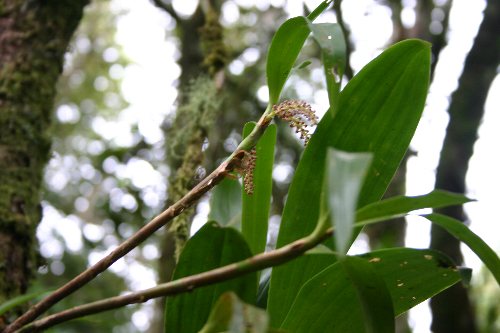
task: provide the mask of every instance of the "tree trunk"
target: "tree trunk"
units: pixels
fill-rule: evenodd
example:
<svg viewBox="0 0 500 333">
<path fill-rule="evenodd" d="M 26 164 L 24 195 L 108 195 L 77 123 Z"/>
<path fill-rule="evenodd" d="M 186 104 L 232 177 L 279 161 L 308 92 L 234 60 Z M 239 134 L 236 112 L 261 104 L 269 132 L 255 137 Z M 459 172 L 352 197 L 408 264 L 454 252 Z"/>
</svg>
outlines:
<svg viewBox="0 0 500 333">
<path fill-rule="evenodd" d="M 473 152 L 473 146 L 477 138 L 477 131 L 484 113 L 484 105 L 490 85 L 495 76 L 500 59 L 500 2 L 496 0 L 489 0 L 487 4 L 483 20 L 472 48 L 466 59 L 462 76 L 459 81 L 459 88 L 453 93 L 449 111 L 450 118 L 437 172 L 435 187 L 459 193 L 465 193 L 465 178 L 469 160 Z M 433 315 L 432 330 L 437 333 L 446 332 L 477 332 L 473 309 L 466 290 L 460 283 L 431 300 L 431 307 Z M 461 264 L 463 260 L 460 248 L 460 243 L 453 237 L 439 227 L 433 226 L 431 232 L 432 236 L 431 247 L 442 251 L 449 255 L 457 264 Z M 465 216 L 462 205 L 441 210 L 440 212 L 465 222 Z"/>
<path fill-rule="evenodd" d="M 30 280 L 38 266 L 35 230 L 41 218 L 40 191 L 43 169 L 50 156 L 50 129 L 53 101 L 56 92 L 55 87 L 58 77 L 62 70 L 64 55 L 70 38 L 82 16 L 83 9 L 88 0 L 68 1 L 38 1 L 4 0 L 0 2 L 0 303 L 25 292 Z M 5 324 L 7 318 L 0 318 L 0 330 Z"/>
<path fill-rule="evenodd" d="M 175 117 L 166 132 L 167 141 L 167 162 L 172 171 L 169 179 L 167 207 L 177 201 L 197 183 L 197 173 L 204 163 L 203 143 L 207 136 L 219 108 L 216 100 L 220 89 L 217 85 L 216 78 L 208 79 L 209 75 L 214 76 L 225 64 L 226 57 L 222 37 L 222 27 L 219 22 L 219 15 L 212 1 L 205 10 L 201 2 L 192 16 L 187 19 L 182 19 L 177 16 L 169 4 L 161 3 L 160 7 L 172 15 L 176 19 L 181 55 L 179 62 L 181 69 L 181 75 L 179 81 L 179 91 L 178 106 Z M 159 283 L 170 281 L 177 261 L 184 244 L 188 241 L 191 222 L 196 207 L 193 207 L 174 219 L 164 232 L 160 240 L 161 256 L 159 260 Z M 156 308 L 156 317 L 150 331 L 155 332 L 164 332 L 164 325 L 165 299 L 159 297 Z"/>
</svg>

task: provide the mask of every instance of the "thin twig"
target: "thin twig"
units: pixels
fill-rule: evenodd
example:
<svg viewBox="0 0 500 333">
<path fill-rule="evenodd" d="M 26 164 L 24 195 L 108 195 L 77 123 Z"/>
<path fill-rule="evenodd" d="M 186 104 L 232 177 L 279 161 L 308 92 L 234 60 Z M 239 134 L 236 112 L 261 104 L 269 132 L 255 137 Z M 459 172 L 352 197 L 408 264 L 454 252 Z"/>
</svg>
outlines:
<svg viewBox="0 0 500 333">
<path fill-rule="evenodd" d="M 177 13 L 173 8 L 171 4 L 172 3 L 166 3 L 161 0 L 153 0 L 153 2 L 156 6 L 160 8 L 170 15 L 177 23 L 181 21 L 182 20 Z"/>
<path fill-rule="evenodd" d="M 26 333 L 48 328 L 60 323 L 88 315 L 102 312 L 132 304 L 143 303 L 151 299 L 165 296 L 169 296 L 192 291 L 197 288 L 232 279 L 248 273 L 253 272 L 269 267 L 273 267 L 287 262 L 301 255 L 323 241 L 333 233 L 333 229 L 331 228 L 322 233 L 314 233 L 278 249 L 265 253 L 259 254 L 250 258 L 235 263 L 159 285 L 155 287 L 121 296 L 105 299 L 99 301 L 78 306 L 46 317 L 36 321 L 22 328 L 18 333 Z"/>
<path fill-rule="evenodd" d="M 271 113 L 272 108 L 268 107 L 250 135 L 243 140 L 235 151 L 231 156 L 183 197 L 156 217 L 125 241 L 109 254 L 94 265 L 77 276 L 36 304 L 6 328 L 3 333 L 11 333 L 28 324 L 58 302 L 82 287 L 108 268 L 115 262 L 131 251 L 160 228 L 165 225 L 188 208 L 218 183 L 241 162 L 242 154 L 238 154 L 242 150 L 250 150 L 256 143 L 272 119 Z"/>
</svg>

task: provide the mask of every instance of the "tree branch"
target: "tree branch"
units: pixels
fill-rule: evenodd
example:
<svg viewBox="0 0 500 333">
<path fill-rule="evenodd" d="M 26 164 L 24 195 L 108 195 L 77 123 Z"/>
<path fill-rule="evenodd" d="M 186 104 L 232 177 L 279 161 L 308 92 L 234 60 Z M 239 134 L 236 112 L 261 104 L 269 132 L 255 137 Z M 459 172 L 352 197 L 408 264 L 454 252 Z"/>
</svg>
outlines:
<svg viewBox="0 0 500 333">
<path fill-rule="evenodd" d="M 350 30 L 347 26 L 344 20 L 343 15 L 341 9 L 341 0 L 339 0 L 334 2 L 332 9 L 334 10 L 336 17 L 338 23 L 343 33 L 345 41 L 346 49 L 346 57 L 345 74 L 348 79 L 351 79 L 354 75 L 353 70 L 350 63 L 350 56 L 352 52 L 352 46 L 350 40 Z"/>
<path fill-rule="evenodd" d="M 173 8 L 171 4 L 172 3 L 166 3 L 161 0 L 152 0 L 154 5 L 163 10 L 173 18 L 177 23 L 181 21 L 182 20 L 177 13 Z"/>
<path fill-rule="evenodd" d="M 438 62 L 441 51 L 446 46 L 447 42 L 447 36 L 450 28 L 449 25 L 450 12 L 453 0 L 448 0 L 441 8 L 444 12 L 444 17 L 441 23 L 443 28 L 441 32 L 433 37 L 430 41 L 433 44 L 431 49 L 433 60 L 431 64 L 431 83 L 433 80 L 436 66 Z"/>
<path fill-rule="evenodd" d="M 28 324 L 55 304 L 82 287 L 108 268 L 115 262 L 131 251 L 160 228 L 165 225 L 188 208 L 218 183 L 241 162 L 243 156 L 240 152 L 243 150 L 248 151 L 254 146 L 272 119 L 272 108 L 270 105 L 264 113 L 257 124 L 252 133 L 243 140 L 235 151 L 218 167 L 183 197 L 148 223 L 109 254 L 94 265 L 81 273 L 32 307 L 5 329 L 3 333 L 11 333 Z"/>
<path fill-rule="evenodd" d="M 285 263 L 301 255 L 323 241 L 333 233 L 333 228 L 329 228 L 326 232 L 321 233 L 315 232 L 310 235 L 300 239 L 281 248 L 268 252 L 259 254 L 250 258 L 235 263 L 159 285 L 155 287 L 121 296 L 106 299 L 72 308 L 46 317 L 24 327 L 17 332 L 22 333 L 32 332 L 51 327 L 57 324 L 88 315 L 102 312 L 132 304 L 143 303 L 151 299 L 165 296 L 169 296 L 192 291 L 197 288 L 208 285 L 235 278 L 248 273 L 257 271 L 265 268 L 272 267 Z"/>
</svg>

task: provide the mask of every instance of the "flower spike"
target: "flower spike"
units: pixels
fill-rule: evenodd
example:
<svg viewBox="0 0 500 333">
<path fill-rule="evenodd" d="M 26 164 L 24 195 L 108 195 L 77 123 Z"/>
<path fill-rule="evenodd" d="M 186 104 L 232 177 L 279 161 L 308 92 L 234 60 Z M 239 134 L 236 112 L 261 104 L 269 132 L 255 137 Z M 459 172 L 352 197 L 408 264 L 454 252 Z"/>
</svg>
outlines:
<svg viewBox="0 0 500 333">
<path fill-rule="evenodd" d="M 250 151 L 244 158 L 244 176 L 243 180 L 244 188 L 245 192 L 249 195 L 253 195 L 254 184 L 253 182 L 255 166 L 256 162 L 257 155 L 256 154 L 256 149 L 255 147 L 250 150 Z"/>
<path fill-rule="evenodd" d="M 307 126 L 313 126 L 318 123 L 318 119 L 314 111 L 307 102 L 299 100 L 286 100 L 279 104 L 273 106 L 273 111 L 275 115 L 285 121 L 289 122 L 289 127 L 295 128 L 295 132 L 300 134 L 300 138 L 304 140 L 304 144 L 306 146 L 311 136 Z"/>
</svg>

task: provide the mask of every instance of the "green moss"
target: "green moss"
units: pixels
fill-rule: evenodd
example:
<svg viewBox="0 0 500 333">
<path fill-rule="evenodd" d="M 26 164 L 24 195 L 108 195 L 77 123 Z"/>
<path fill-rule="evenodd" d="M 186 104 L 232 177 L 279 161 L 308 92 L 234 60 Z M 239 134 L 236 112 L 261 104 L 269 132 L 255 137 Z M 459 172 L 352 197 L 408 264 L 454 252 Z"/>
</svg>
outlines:
<svg viewBox="0 0 500 333">
<path fill-rule="evenodd" d="M 203 162 L 202 146 L 208 131 L 213 125 L 222 101 L 213 81 L 208 76 L 201 76 L 192 82 L 185 93 L 187 103 L 178 108 L 175 118 L 166 134 L 168 141 L 167 154 L 171 168 L 176 171 L 170 177 L 168 194 L 170 202 L 176 202 L 192 188 L 197 182 L 197 173 Z M 176 256 L 178 256 L 189 236 L 190 222 L 194 210 L 191 209 L 174 219 L 169 229 L 174 232 L 176 243 Z"/>
<path fill-rule="evenodd" d="M 6 19 L 3 28 L 8 32 L 2 34 L 0 60 L 0 235 L 1 243 L 0 268 L 0 298 L 14 296 L 25 291 L 29 280 L 37 268 L 38 258 L 35 230 L 41 218 L 40 190 L 43 174 L 43 169 L 49 158 L 51 141 L 49 133 L 56 83 L 62 68 L 63 59 L 69 40 L 81 17 L 84 5 L 88 1 L 57 1 L 44 3 L 15 0 L 0 5 L 0 11 Z"/>
<path fill-rule="evenodd" d="M 223 68 L 228 61 L 228 53 L 223 40 L 223 28 L 219 21 L 219 15 L 213 10 L 208 10 L 205 19 L 205 25 L 200 29 L 202 50 L 205 54 L 203 64 L 208 70 L 209 74 L 213 75 Z"/>
<path fill-rule="evenodd" d="M 175 118 L 167 132 L 168 142 L 167 152 L 169 160 L 173 167 L 177 168 L 185 158 L 188 143 L 196 141 L 195 137 L 206 136 L 207 130 L 213 125 L 216 114 L 221 106 L 222 100 L 213 81 L 208 76 L 201 76 L 191 82 L 185 93 L 187 102 L 178 108 Z M 201 134 L 196 132 L 201 130 Z"/>
<path fill-rule="evenodd" d="M 197 174 L 203 163 L 203 157 L 202 146 L 221 106 L 222 98 L 214 82 L 210 77 L 202 75 L 195 79 L 188 87 L 184 93 L 184 99 L 185 103 L 178 108 L 175 118 L 167 133 L 168 143 L 167 154 L 171 168 L 175 171 L 170 178 L 170 184 L 168 193 L 170 202 L 176 202 L 195 185 Z M 222 70 L 227 62 L 227 52 L 223 39 L 223 29 L 220 23 L 218 14 L 210 8 L 206 13 L 204 26 L 200 29 L 201 39 L 201 44 L 204 55 L 203 65 L 211 76 Z M 169 229 L 173 231 L 176 242 L 176 256 L 177 259 L 189 236 L 190 222 L 194 210 L 191 209 L 174 219 Z"/>
</svg>

